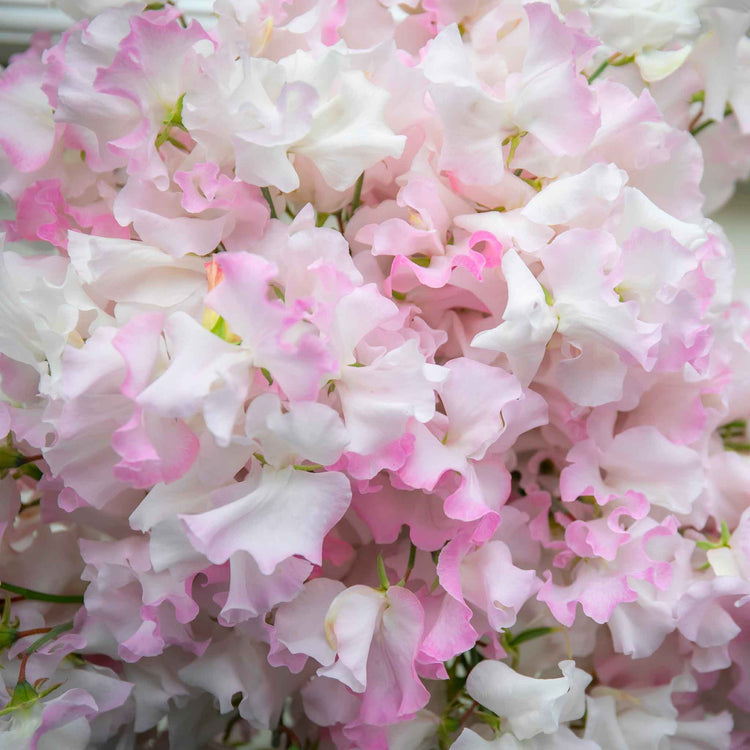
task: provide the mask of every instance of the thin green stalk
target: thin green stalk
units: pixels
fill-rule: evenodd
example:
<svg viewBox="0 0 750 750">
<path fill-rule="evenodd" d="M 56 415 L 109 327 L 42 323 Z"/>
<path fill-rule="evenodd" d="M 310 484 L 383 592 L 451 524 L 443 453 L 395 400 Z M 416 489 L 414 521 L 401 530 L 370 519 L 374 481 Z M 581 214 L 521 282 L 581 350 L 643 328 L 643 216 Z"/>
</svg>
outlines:
<svg viewBox="0 0 750 750">
<path fill-rule="evenodd" d="M 85 598 L 81 595 L 64 595 L 50 594 L 37 591 L 18 586 L 4 582 L 0 582 L 0 589 L 8 591 L 22 596 L 27 599 L 57 603 L 82 604 Z"/>
<path fill-rule="evenodd" d="M 696 136 L 702 131 L 711 125 L 715 123 L 715 120 L 709 119 L 698 125 L 689 131 L 691 135 Z"/>
<path fill-rule="evenodd" d="M 381 554 L 378 554 L 377 561 L 377 568 L 380 586 L 383 591 L 387 591 L 390 587 L 390 582 L 388 578 L 385 566 L 384 561 Z"/>
<path fill-rule="evenodd" d="M 271 218 L 276 219 L 278 218 L 274 204 L 268 187 L 262 187 L 261 191 L 270 208 L 270 214 Z"/>
<path fill-rule="evenodd" d="M 609 59 L 607 59 L 602 62 L 588 78 L 588 83 L 591 84 L 595 79 L 599 77 L 610 64 Z"/>
<path fill-rule="evenodd" d="M 68 621 L 52 628 L 51 630 L 35 641 L 27 648 L 25 652 L 27 655 L 32 654 L 47 643 L 53 640 L 63 633 L 72 630 L 74 626 L 74 621 Z"/>
<path fill-rule="evenodd" d="M 351 207 L 351 211 L 349 216 L 350 218 L 361 204 L 361 195 L 363 184 L 364 172 L 360 174 L 360 175 L 355 184 L 354 192 Z"/>
</svg>

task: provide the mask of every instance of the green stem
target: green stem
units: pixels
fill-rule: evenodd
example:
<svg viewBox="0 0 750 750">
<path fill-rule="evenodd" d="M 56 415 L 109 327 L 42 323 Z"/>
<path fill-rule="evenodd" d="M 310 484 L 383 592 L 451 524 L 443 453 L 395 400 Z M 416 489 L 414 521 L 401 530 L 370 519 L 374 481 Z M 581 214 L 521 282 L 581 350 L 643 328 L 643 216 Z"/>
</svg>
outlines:
<svg viewBox="0 0 750 750">
<path fill-rule="evenodd" d="M 715 120 L 709 119 L 693 128 L 689 131 L 691 135 L 696 136 L 702 131 L 711 125 L 715 123 Z"/>
<path fill-rule="evenodd" d="M 609 61 L 612 66 L 618 67 L 622 67 L 635 61 L 635 55 L 631 55 L 623 57 L 619 57 L 619 55 L 617 55 L 614 60 L 611 57 Z"/>
<path fill-rule="evenodd" d="M 610 64 L 609 59 L 607 59 L 602 62 L 588 78 L 588 83 L 590 84 L 599 77 Z"/>
<path fill-rule="evenodd" d="M 44 593 L 14 585 L 3 581 L 0 585 L 0 589 L 8 591 L 12 593 L 18 594 L 29 600 L 35 600 L 56 603 L 83 604 L 85 598 L 81 595 L 60 595 Z"/>
<path fill-rule="evenodd" d="M 268 187 L 262 187 L 261 191 L 270 208 L 270 214 L 271 218 L 276 219 L 278 218 L 274 204 Z"/>
<path fill-rule="evenodd" d="M 411 542 L 408 560 L 406 570 L 403 578 L 399 581 L 398 586 L 404 586 L 408 581 L 415 564 L 416 554 L 417 549 L 415 545 Z"/>
<path fill-rule="evenodd" d="M 178 22 L 182 28 L 187 28 L 187 23 L 184 16 L 181 12 L 178 18 Z M 177 3 L 173 0 L 167 0 L 167 4 L 173 7 L 177 7 Z"/>
<path fill-rule="evenodd" d="M 724 442 L 724 447 L 729 450 L 741 453 L 746 453 L 750 452 L 750 443 L 744 442 L 737 442 L 728 440 Z"/>
<path fill-rule="evenodd" d="M 190 153 L 190 149 L 183 144 L 171 135 L 167 135 L 166 141 L 176 148 L 186 153 Z"/>
<path fill-rule="evenodd" d="M 509 644 L 512 648 L 516 648 L 523 643 L 550 634 L 560 632 L 560 628 L 554 627 L 539 627 L 525 630 L 516 635 L 512 635 L 508 640 Z"/>
<path fill-rule="evenodd" d="M 360 175 L 355 184 L 354 192 L 351 207 L 351 211 L 348 218 L 350 218 L 361 204 L 361 195 L 363 184 L 364 172 L 360 174 Z"/>
<path fill-rule="evenodd" d="M 73 621 L 68 621 L 52 628 L 51 630 L 35 641 L 27 648 L 25 653 L 28 655 L 32 654 L 47 643 L 53 640 L 63 633 L 72 630 L 74 626 Z"/>
<path fill-rule="evenodd" d="M 385 566 L 384 561 L 381 554 L 378 554 L 377 561 L 377 568 L 380 585 L 382 590 L 387 591 L 390 587 L 390 582 L 388 578 Z"/>
</svg>

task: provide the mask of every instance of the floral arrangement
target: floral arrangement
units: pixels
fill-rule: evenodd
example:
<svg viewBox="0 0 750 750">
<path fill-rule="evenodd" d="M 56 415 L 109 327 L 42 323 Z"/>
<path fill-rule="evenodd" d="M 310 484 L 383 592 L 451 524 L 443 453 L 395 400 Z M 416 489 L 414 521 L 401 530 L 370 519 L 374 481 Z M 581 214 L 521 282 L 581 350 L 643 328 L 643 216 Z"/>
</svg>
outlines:
<svg viewBox="0 0 750 750">
<path fill-rule="evenodd" d="M 0 746 L 7 748 L 198 748 L 546 750 L 743 748 L 750 739 L 750 445 L 750 313 L 732 298 L 733 255 L 721 228 L 703 215 L 724 203 L 750 167 L 750 10 L 742 2 L 590 0 L 216 0 L 216 26 L 206 29 L 173 6 L 66 0 L 62 7 L 81 18 L 56 42 L 40 35 L 0 78 L 0 187 L 16 204 L 0 260 L 0 595 Z"/>
</svg>

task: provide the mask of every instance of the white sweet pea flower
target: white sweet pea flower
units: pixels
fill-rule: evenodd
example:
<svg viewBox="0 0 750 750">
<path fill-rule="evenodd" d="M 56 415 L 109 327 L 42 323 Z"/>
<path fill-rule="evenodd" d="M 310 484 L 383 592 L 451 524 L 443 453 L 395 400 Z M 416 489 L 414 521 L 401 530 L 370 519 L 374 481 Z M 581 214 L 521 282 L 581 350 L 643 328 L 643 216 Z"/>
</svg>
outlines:
<svg viewBox="0 0 750 750">
<path fill-rule="evenodd" d="M 466 686 L 468 694 L 475 700 L 505 719 L 514 735 L 521 740 L 529 739 L 538 734 L 550 734 L 557 731 L 561 723 L 577 719 L 584 715 L 585 708 L 585 689 L 592 677 L 576 667 L 572 660 L 561 661 L 558 665 L 563 673 L 562 677 L 550 679 L 536 679 L 520 674 L 503 662 L 487 660 L 477 665 L 468 676 Z"/>
<path fill-rule="evenodd" d="M 527 740 L 520 740 L 510 734 L 504 734 L 499 737 L 489 740 L 484 738 L 471 729 L 465 729 L 452 746 L 452 750 L 601 750 L 601 746 L 593 742 L 579 737 L 566 726 L 562 726 L 553 734 L 541 734 Z"/>
<path fill-rule="evenodd" d="M 508 285 L 508 301 L 503 316 L 503 322 L 495 328 L 480 332 L 472 341 L 472 346 L 505 353 L 514 373 L 523 386 L 527 386 L 535 375 L 543 359 L 547 343 L 556 329 L 558 320 L 547 302 L 544 290 L 515 250 L 506 251 L 502 261 L 502 270 Z"/>
</svg>

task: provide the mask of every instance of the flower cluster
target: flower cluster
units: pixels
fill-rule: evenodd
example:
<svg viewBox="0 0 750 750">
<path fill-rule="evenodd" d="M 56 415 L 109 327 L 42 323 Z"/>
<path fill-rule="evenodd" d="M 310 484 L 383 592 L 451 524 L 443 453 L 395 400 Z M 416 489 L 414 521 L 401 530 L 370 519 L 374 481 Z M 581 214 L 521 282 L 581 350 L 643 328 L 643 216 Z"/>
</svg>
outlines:
<svg viewBox="0 0 750 750">
<path fill-rule="evenodd" d="M 0 77 L 0 187 L 16 204 L 0 260 L 0 590 L 0 746 L 11 748 L 201 748 L 542 750 L 741 749 L 750 734 L 750 567 L 750 310 L 732 300 L 733 254 L 721 229 L 703 214 L 726 200 L 750 167 L 750 14 L 741 2 L 593 0 L 216 0 L 216 26 L 206 29 L 171 6 L 65 0 L 80 19 L 56 42 L 40 36 Z"/>
</svg>

